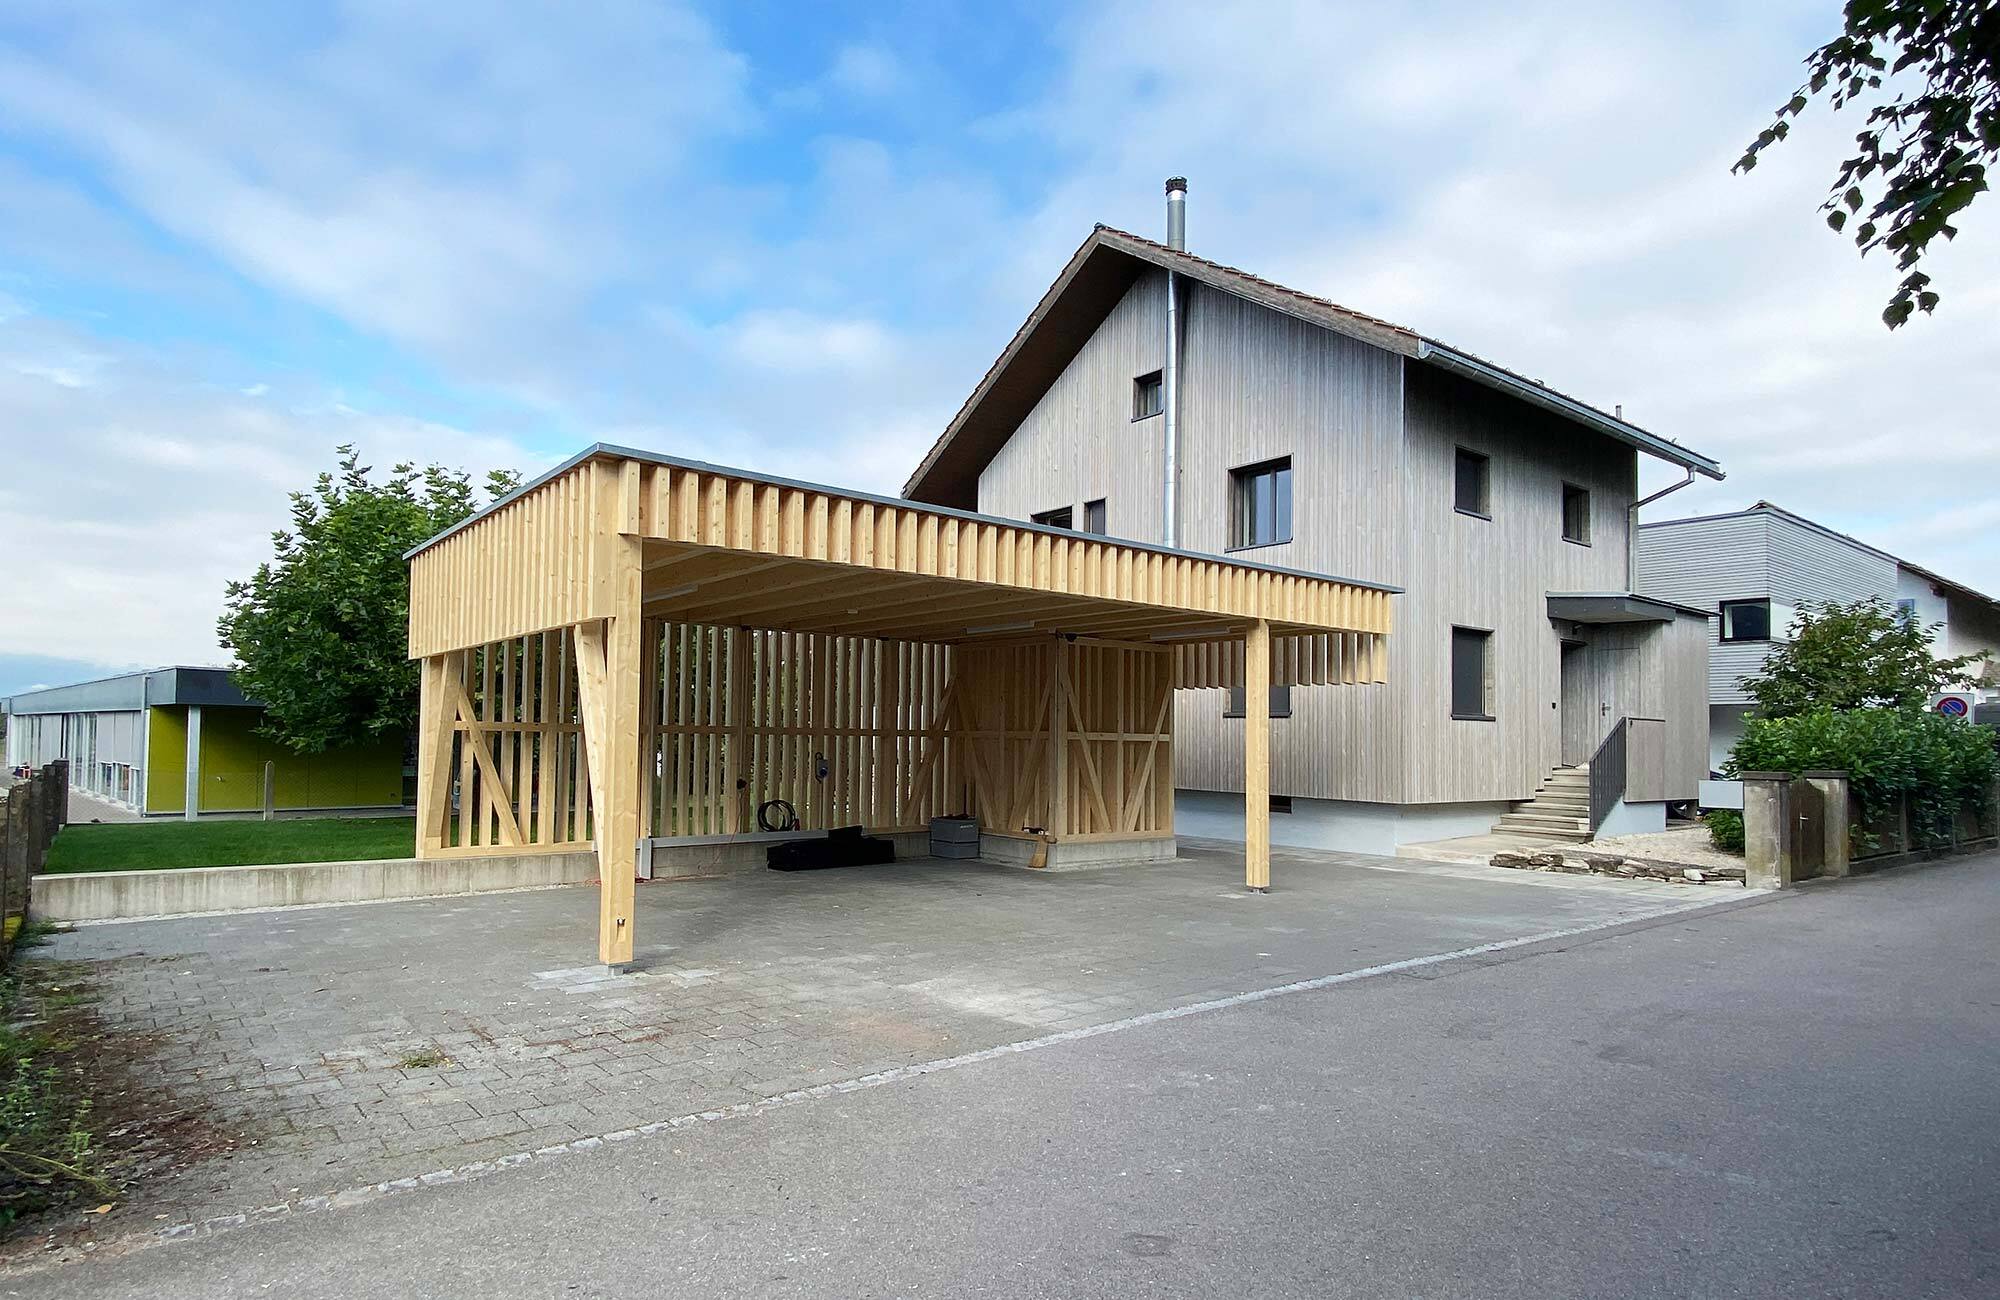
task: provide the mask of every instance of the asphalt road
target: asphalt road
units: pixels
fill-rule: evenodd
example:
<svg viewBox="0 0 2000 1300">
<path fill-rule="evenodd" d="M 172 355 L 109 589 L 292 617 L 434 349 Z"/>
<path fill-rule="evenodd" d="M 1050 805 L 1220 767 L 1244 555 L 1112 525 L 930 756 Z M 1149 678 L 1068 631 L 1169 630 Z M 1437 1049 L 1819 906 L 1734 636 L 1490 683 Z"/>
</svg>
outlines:
<svg viewBox="0 0 2000 1300">
<path fill-rule="evenodd" d="M 1799 891 L 1753 905 L 1365 980 L 1048 1047 L 853 1093 L 527 1165 L 488 1178 L 0 1280 L 0 1293 L 47 1297 L 408 1296 L 1770 1296 L 1993 1297 L 2000 1287 L 2000 858 L 1991 856 Z"/>
</svg>

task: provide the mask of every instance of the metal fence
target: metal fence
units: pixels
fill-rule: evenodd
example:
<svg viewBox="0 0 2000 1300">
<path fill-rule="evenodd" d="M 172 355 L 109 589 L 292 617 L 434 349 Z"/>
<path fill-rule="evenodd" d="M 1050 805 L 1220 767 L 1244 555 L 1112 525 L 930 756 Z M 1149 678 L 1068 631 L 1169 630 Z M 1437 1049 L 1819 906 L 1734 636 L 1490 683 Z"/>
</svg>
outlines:
<svg viewBox="0 0 2000 1300">
<path fill-rule="evenodd" d="M 13 780 L 0 793 L 0 961 L 11 955 L 15 937 L 28 917 L 31 877 L 43 869 L 50 844 L 67 821 L 68 761 L 58 760 Z"/>
</svg>

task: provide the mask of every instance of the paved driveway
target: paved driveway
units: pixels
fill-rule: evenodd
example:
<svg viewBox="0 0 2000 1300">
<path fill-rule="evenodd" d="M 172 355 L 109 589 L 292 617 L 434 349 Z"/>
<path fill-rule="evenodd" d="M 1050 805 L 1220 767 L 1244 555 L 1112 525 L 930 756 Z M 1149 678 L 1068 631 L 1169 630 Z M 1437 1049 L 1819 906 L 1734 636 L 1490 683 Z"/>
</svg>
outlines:
<svg viewBox="0 0 2000 1300">
<path fill-rule="evenodd" d="M 242 1145 L 122 1213 L 132 1225 L 191 1222 L 465 1165 L 1177 1006 L 1494 942 L 1634 919 L 1733 895 L 1702 888 L 1517 873 L 1350 855 L 1275 851 L 1272 895 L 1241 891 L 1241 858 L 1223 846 L 1189 843 L 1176 864 L 1059 874 L 926 860 L 886 867 L 647 884 L 639 890 L 639 971 L 612 977 L 593 964 L 597 895 L 589 888 L 82 927 L 41 952 L 96 964 L 107 1019 L 158 1042 L 160 1086 L 186 1098 L 206 1098 Z"/>
</svg>

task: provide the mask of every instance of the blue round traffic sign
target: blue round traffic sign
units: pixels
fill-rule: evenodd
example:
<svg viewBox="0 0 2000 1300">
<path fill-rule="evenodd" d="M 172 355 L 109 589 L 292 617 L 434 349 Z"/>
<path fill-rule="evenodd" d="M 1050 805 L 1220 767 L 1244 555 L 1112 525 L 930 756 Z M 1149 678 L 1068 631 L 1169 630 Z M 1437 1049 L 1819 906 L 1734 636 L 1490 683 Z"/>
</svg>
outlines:
<svg viewBox="0 0 2000 1300">
<path fill-rule="evenodd" d="M 1968 706 L 1963 697 L 1955 696 L 1946 696 L 1938 701 L 1935 707 L 1936 711 L 1945 716 L 1952 717 L 1964 717 L 1968 711 Z"/>
</svg>

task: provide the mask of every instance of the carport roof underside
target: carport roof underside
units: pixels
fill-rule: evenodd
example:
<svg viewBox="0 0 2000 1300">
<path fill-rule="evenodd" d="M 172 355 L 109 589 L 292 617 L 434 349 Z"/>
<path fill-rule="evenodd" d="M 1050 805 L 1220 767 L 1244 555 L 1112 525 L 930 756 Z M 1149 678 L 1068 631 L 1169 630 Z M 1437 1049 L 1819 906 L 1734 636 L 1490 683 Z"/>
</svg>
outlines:
<svg viewBox="0 0 2000 1300">
<path fill-rule="evenodd" d="M 638 545 L 643 613 L 682 622 L 949 643 L 1061 634 L 1166 643 L 1240 642 L 1249 626 L 1262 621 L 1280 642 L 1344 633 L 1371 664 L 1360 680 L 1380 675 L 1376 639 L 1389 632 L 1391 586 L 1265 566 L 1058 529 L 598 444 L 412 551 L 411 654 L 418 658 L 614 615 L 625 594 L 613 589 L 628 566 L 606 559 L 605 544 Z"/>
</svg>

